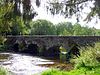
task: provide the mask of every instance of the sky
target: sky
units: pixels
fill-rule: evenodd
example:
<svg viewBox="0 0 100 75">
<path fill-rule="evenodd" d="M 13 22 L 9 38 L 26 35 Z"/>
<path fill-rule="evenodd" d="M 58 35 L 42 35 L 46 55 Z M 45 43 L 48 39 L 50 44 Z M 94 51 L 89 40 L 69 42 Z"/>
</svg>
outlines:
<svg viewBox="0 0 100 75">
<path fill-rule="evenodd" d="M 55 24 L 62 22 L 72 22 L 70 23 L 75 24 L 77 21 L 75 16 L 72 17 L 72 19 L 66 18 L 63 17 L 65 16 L 58 15 L 54 15 L 54 16 L 50 14 L 52 13 L 47 13 L 46 6 L 46 1 L 48 0 L 42 0 L 40 8 L 39 6 L 38 8 L 35 4 L 35 0 L 31 0 L 32 4 L 32 6 L 33 6 L 35 10 L 38 14 L 33 20 L 41 19 L 45 19 L 50 21 Z M 98 23 L 96 23 L 96 18 L 94 17 L 91 22 L 87 23 L 88 22 L 83 21 L 86 17 L 89 12 L 90 12 L 90 8 L 89 7 L 85 7 L 83 11 L 87 14 L 82 13 L 82 18 L 81 18 L 79 23 L 83 26 L 95 27 L 96 29 L 100 29 L 100 19 L 98 19 Z M 88 4 L 91 6 L 93 6 L 93 4 L 91 3 Z"/>
</svg>

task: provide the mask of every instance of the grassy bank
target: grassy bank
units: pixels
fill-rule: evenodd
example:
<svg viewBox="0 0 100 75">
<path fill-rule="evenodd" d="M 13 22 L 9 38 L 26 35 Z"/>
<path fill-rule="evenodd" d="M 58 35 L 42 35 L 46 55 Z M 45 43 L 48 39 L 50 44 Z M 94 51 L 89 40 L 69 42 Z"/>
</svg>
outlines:
<svg viewBox="0 0 100 75">
<path fill-rule="evenodd" d="M 100 75 L 100 66 L 99 68 L 95 68 L 91 70 L 84 68 L 77 69 L 69 71 L 62 71 L 54 69 L 51 69 L 46 71 L 41 74 L 44 75 Z"/>
</svg>

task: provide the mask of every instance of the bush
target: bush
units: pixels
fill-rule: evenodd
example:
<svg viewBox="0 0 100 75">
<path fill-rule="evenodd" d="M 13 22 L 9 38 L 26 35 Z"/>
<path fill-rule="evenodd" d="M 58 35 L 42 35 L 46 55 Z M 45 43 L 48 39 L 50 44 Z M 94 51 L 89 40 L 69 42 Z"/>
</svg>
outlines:
<svg viewBox="0 0 100 75">
<path fill-rule="evenodd" d="M 75 57 L 77 58 L 72 60 L 75 62 L 75 68 L 86 67 L 90 69 L 100 66 L 100 60 L 99 62 L 100 56 L 100 44 L 99 46 L 100 43 L 96 43 L 94 47 L 91 47 L 81 48 L 80 52 L 80 56 L 79 57 Z"/>
<path fill-rule="evenodd" d="M 6 45 L 5 47 L 4 43 L 7 39 L 0 35 L 0 51 L 4 51 L 6 49 Z"/>
<path fill-rule="evenodd" d="M 6 51 L 7 50 L 7 46 L 5 45 L 0 45 L 0 51 Z"/>
</svg>

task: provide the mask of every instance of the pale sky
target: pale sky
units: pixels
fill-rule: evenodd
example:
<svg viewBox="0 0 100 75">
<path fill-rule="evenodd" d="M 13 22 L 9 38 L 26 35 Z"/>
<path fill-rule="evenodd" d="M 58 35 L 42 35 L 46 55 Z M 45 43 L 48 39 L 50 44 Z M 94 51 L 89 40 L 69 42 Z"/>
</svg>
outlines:
<svg viewBox="0 0 100 75">
<path fill-rule="evenodd" d="M 33 20 L 41 19 L 45 19 L 50 21 L 55 24 L 56 24 L 60 22 L 72 22 L 73 24 L 77 22 L 75 15 L 74 17 L 73 15 L 72 19 L 70 19 L 66 18 L 66 20 L 63 16 L 59 15 L 56 15 L 54 16 L 49 13 L 47 15 L 47 11 L 45 5 L 45 4 L 47 0 L 41 0 L 42 2 L 41 1 L 41 5 L 38 9 L 38 7 L 36 7 L 35 2 L 35 0 L 31 0 L 32 2 L 32 4 L 34 8 L 38 14 L 38 16 L 36 16 Z M 94 27 L 98 29 L 100 29 L 100 19 L 98 19 L 99 24 L 98 22 L 96 25 L 95 21 L 96 23 L 96 18 L 94 18 L 91 22 L 87 23 L 83 21 L 85 19 L 86 15 L 87 14 L 82 13 L 83 17 L 82 15 L 83 18 L 81 18 L 82 20 L 81 19 L 79 23 L 83 26 L 87 26 L 86 25 L 90 27 Z M 91 12 L 90 11 L 89 7 L 85 7 L 85 9 L 83 11 L 87 13 Z M 93 6 L 93 4 L 90 4 L 90 6 Z"/>
</svg>

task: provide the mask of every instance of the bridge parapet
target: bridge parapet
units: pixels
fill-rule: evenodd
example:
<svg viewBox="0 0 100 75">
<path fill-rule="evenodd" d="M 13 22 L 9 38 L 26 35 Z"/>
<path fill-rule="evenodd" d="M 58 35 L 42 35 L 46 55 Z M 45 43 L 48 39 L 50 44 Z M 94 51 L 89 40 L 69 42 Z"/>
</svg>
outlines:
<svg viewBox="0 0 100 75">
<path fill-rule="evenodd" d="M 22 42 L 20 41 L 24 40 L 28 43 L 27 44 L 31 42 L 34 43 L 41 45 L 40 44 L 47 46 L 48 47 L 46 48 L 51 47 L 54 45 L 62 45 L 68 47 L 68 44 L 73 42 L 77 44 L 82 45 L 95 42 L 99 42 L 100 40 L 100 36 L 55 36 L 51 35 L 53 36 L 48 35 L 50 36 L 45 35 L 41 35 L 27 36 L 23 36 L 19 35 L 21 36 L 8 36 L 6 37 L 8 41 L 9 40 L 11 41 L 8 43 L 14 43 L 18 41 L 18 42 Z"/>
</svg>

